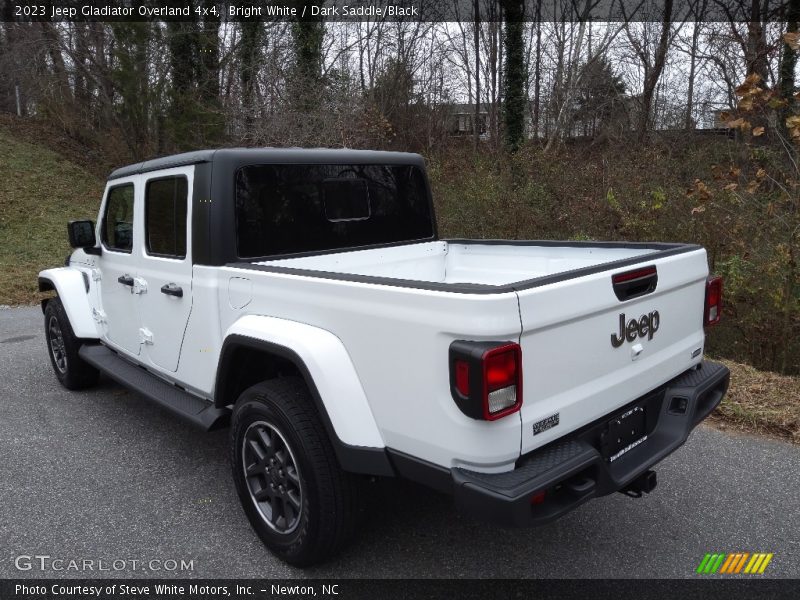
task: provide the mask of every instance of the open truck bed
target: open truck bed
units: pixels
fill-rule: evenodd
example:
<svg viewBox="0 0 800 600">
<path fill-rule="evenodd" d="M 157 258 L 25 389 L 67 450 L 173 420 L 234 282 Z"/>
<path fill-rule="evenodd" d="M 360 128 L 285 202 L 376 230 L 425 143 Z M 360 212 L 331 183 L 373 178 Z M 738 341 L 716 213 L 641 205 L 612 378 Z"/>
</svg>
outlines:
<svg viewBox="0 0 800 600">
<path fill-rule="evenodd" d="M 499 293 L 536 287 L 608 270 L 618 269 L 682 253 L 702 250 L 699 246 L 686 244 L 650 243 L 483 240 L 462 240 L 458 239 L 396 245 L 387 247 L 313 254 L 253 262 L 246 265 L 265 271 L 328 278 L 463 293 Z"/>
</svg>

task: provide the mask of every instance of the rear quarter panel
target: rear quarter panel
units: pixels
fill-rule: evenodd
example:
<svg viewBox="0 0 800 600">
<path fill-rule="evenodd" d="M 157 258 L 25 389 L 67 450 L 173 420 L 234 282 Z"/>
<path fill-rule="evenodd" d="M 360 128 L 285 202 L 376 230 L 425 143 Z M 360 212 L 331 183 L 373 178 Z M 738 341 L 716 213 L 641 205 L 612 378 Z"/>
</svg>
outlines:
<svg viewBox="0 0 800 600">
<path fill-rule="evenodd" d="M 329 331 L 341 340 L 354 366 L 386 446 L 442 466 L 450 467 L 459 464 L 479 464 L 488 468 L 505 468 L 520 455 L 520 420 L 517 414 L 493 423 L 473 420 L 462 414 L 450 396 L 448 356 L 449 346 L 454 339 L 518 340 L 520 332 L 517 296 L 512 292 L 501 294 L 459 294 L 232 268 L 220 269 L 219 292 L 223 331 L 244 314 L 265 315 L 304 323 Z M 227 280 L 233 277 L 252 280 L 253 298 L 244 308 L 232 308 L 242 301 L 229 302 Z M 323 398 L 325 403 L 340 401 L 334 396 Z"/>
</svg>

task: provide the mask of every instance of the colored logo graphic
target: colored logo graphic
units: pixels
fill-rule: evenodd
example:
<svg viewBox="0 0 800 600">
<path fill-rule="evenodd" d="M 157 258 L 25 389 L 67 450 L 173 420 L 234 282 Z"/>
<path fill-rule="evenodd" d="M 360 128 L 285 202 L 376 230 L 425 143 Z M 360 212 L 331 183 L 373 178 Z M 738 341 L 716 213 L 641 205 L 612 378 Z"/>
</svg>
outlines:
<svg viewBox="0 0 800 600">
<path fill-rule="evenodd" d="M 773 553 L 748 553 L 706 553 L 696 571 L 699 574 L 763 574 L 773 557 Z"/>
</svg>

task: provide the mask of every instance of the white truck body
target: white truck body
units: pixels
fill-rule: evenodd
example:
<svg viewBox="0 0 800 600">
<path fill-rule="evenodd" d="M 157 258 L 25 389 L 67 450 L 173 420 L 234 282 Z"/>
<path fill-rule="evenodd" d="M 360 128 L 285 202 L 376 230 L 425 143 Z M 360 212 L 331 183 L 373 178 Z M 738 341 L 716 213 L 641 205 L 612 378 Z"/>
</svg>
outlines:
<svg viewBox="0 0 800 600">
<path fill-rule="evenodd" d="M 108 182 L 95 233 L 99 248 L 76 249 L 65 267 L 41 272 L 40 287 L 57 290 L 78 338 L 96 342 L 155 377 L 220 410 L 228 410 L 237 401 L 223 390 L 226 344 L 258 342 L 296 363 L 317 395 L 332 437 L 342 448 L 392 454 L 386 472 L 414 477 L 441 489 L 450 485 L 441 474 L 453 474 L 455 488 L 467 490 L 462 506 L 472 507 L 471 493 L 481 485 L 480 474 L 513 476 L 541 448 L 558 448 L 573 434 L 583 450 L 564 451 L 577 462 L 564 475 L 607 469 L 613 482 L 584 495 L 599 495 L 624 484 L 681 443 L 695 423 L 685 414 L 683 429 L 645 456 L 646 435 L 615 454 L 641 455 L 637 464 L 624 472 L 587 440 L 599 440 L 607 418 L 658 389 L 668 404 L 670 383 L 703 363 L 704 315 L 708 270 L 705 251 L 697 245 L 453 240 L 415 239 L 361 247 L 300 252 L 255 259 L 213 258 L 232 222 L 219 207 L 217 166 L 250 164 L 340 161 L 352 163 L 408 160 L 397 154 L 316 151 L 312 157 L 299 151 L 239 151 L 172 157 L 119 170 Z M 470 417 L 454 400 L 451 348 L 458 341 L 518 343 L 521 353 L 521 407 L 496 421 Z M 145 199 L 149 183 L 172 177 L 185 178 L 186 208 L 185 252 L 180 256 L 161 256 L 148 252 Z M 130 249 L 120 252 L 103 241 L 107 203 L 114 189 L 133 193 L 132 216 L 124 218 Z M 724 393 L 728 378 L 714 370 L 714 397 L 703 404 L 690 398 L 688 412 L 710 412 Z M 630 298 L 618 295 L 616 275 L 621 281 L 646 279 L 650 288 L 634 289 Z M 663 438 L 652 407 L 648 428 L 652 440 Z M 415 477 L 416 465 L 434 475 Z M 490 493 L 504 495 L 504 482 Z"/>
<path fill-rule="evenodd" d="M 103 283 L 98 280 L 91 308 L 107 313 L 97 332 L 103 342 L 211 402 L 222 345 L 243 317 L 269 316 L 261 331 L 251 325 L 245 335 L 276 340 L 275 319 L 314 327 L 288 340 L 294 348 L 318 329 L 339 339 L 349 355 L 368 410 L 348 411 L 341 403 L 353 393 L 330 381 L 332 419 L 343 441 L 350 445 L 393 448 L 444 467 L 464 466 L 487 471 L 511 470 L 519 456 L 607 414 L 701 362 L 704 337 L 700 308 L 695 319 L 686 319 L 685 306 L 702 307 L 708 272 L 705 251 L 701 249 L 647 261 L 655 249 L 518 245 L 437 241 L 426 243 L 286 259 L 220 268 L 193 267 L 191 313 L 181 335 L 182 316 L 147 310 L 146 299 L 170 278 L 147 266 L 147 256 L 138 257 L 139 267 L 122 269 L 146 281 L 148 292 L 122 298 L 138 304 L 125 308 L 128 347 L 109 337 L 108 312 L 120 304 L 113 299 L 103 305 Z M 523 347 L 524 399 L 519 417 L 488 423 L 466 418 L 451 401 L 446 350 L 455 339 L 517 340 Z M 658 266 L 659 289 L 653 294 L 621 306 L 610 286 L 611 269 L 526 289 L 470 292 L 426 288 L 424 284 L 506 286 L 631 259 Z M 658 309 L 663 324 L 637 357 L 629 348 L 613 348 L 608 341 L 622 310 L 635 317 Z M 166 366 L 158 351 L 163 344 L 182 347 L 176 370 Z M 73 268 L 85 269 L 89 278 L 105 257 L 73 257 Z M 534 437 L 531 424 L 558 412 L 560 424 Z M 152 332 L 152 343 L 139 343 L 139 328 Z M 350 275 L 396 280 L 372 282 L 349 279 Z M 353 415 L 362 415 L 365 423 L 350 421 Z"/>
</svg>

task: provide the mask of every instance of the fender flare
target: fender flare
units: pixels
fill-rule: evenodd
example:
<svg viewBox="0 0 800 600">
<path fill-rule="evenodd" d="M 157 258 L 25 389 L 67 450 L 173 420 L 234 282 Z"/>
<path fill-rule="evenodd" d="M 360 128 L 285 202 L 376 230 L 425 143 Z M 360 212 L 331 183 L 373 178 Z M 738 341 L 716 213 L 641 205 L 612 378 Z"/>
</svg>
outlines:
<svg viewBox="0 0 800 600">
<path fill-rule="evenodd" d="M 100 335 L 92 315 L 92 309 L 88 295 L 89 287 L 87 275 L 78 269 L 67 267 L 62 267 L 40 271 L 38 278 L 38 288 L 40 292 L 55 290 L 64 307 L 71 326 L 76 337 L 84 339 L 98 339 Z"/>
<path fill-rule="evenodd" d="M 239 319 L 226 331 L 218 365 L 215 389 L 215 404 L 219 405 L 229 400 L 221 397 L 225 389 L 225 377 L 235 349 L 245 347 L 276 356 L 293 363 L 305 381 L 334 448 L 341 467 L 347 471 L 372 475 L 393 476 L 394 470 L 388 457 L 383 440 L 352 362 L 341 340 L 331 332 L 311 325 L 273 317 L 249 315 Z"/>
</svg>

